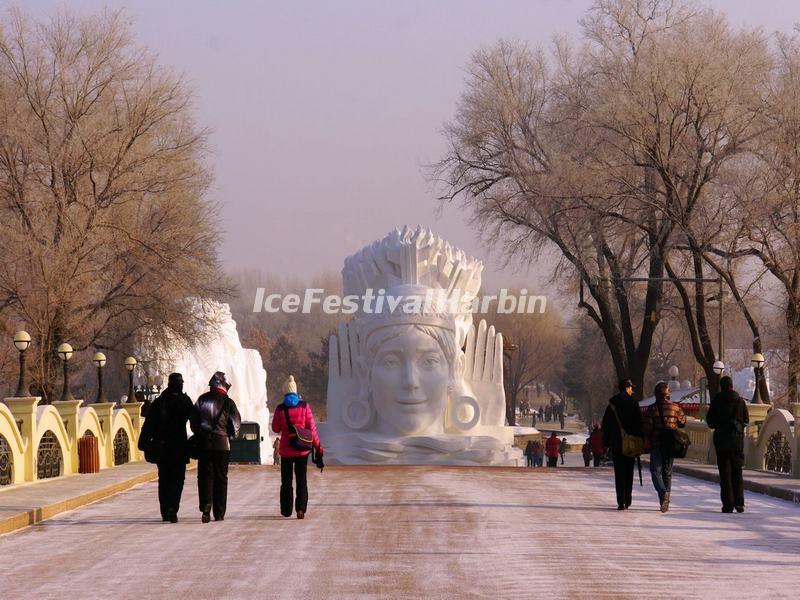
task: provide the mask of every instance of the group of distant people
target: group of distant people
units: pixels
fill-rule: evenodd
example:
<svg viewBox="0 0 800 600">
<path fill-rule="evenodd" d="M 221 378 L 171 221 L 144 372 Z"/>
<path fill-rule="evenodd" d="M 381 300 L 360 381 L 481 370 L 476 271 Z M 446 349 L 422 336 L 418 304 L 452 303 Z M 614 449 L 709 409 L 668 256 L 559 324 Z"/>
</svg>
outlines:
<svg viewBox="0 0 800 600">
<path fill-rule="evenodd" d="M 532 413 L 532 420 L 531 425 L 536 428 L 537 420 L 541 422 L 558 420 L 562 431 L 565 427 L 565 403 L 563 399 L 559 402 L 552 405 L 540 406 L 537 410 L 535 407 L 532 411 L 528 408 L 522 412 L 525 414 Z"/>
<path fill-rule="evenodd" d="M 602 421 L 602 437 L 604 446 L 608 448 L 614 468 L 617 510 L 627 510 L 631 505 L 635 463 L 640 455 L 645 452 L 645 440 L 649 445 L 651 478 L 658 497 L 660 511 L 669 511 L 674 455 L 674 432 L 686 425 L 686 417 L 679 405 L 671 401 L 669 385 L 659 381 L 654 390 L 655 402 L 649 407 L 643 416 L 638 403 L 633 396 L 633 383 L 626 379 L 619 382 L 619 393 L 610 399 Z M 741 512 L 745 511 L 743 476 L 744 452 L 744 429 L 750 421 L 745 401 L 733 388 L 732 378 L 726 376 L 720 379 L 721 391 L 712 399 L 706 418 L 707 425 L 714 430 L 713 440 L 716 450 L 723 513 Z"/>
<path fill-rule="evenodd" d="M 584 467 L 600 467 L 606 460 L 613 463 L 617 510 L 625 510 L 631 507 L 635 466 L 641 454 L 649 453 L 649 469 L 661 512 L 669 512 L 673 466 L 676 455 L 676 439 L 680 439 L 676 432 L 686 425 L 687 419 L 680 406 L 672 401 L 669 387 L 666 382 L 659 382 L 654 389 L 655 402 L 642 414 L 639 404 L 633 396 L 633 384 L 628 378 L 619 382 L 619 393 L 610 399 L 602 420 L 602 426 L 596 423 L 581 449 Z M 733 382 L 729 376 L 720 379 L 721 390 L 712 400 L 706 416 L 706 424 L 714 430 L 713 441 L 715 447 L 720 478 L 720 494 L 723 513 L 745 512 L 743 475 L 744 453 L 744 431 L 750 420 L 745 402 L 733 388 Z M 538 440 L 528 440 L 524 451 L 527 467 L 541 467 L 544 455 L 548 467 L 557 467 L 559 456 L 563 465 L 568 446 L 566 438 L 558 439 L 555 431 L 543 443 Z M 684 453 L 689 441 L 684 435 Z"/>
<path fill-rule="evenodd" d="M 560 457 L 562 465 L 565 464 L 564 457 L 567 452 L 569 447 L 566 438 L 558 439 L 556 432 L 552 432 L 543 445 L 537 440 L 529 440 L 523 452 L 526 458 L 526 466 L 531 467 L 543 467 L 543 456 L 547 457 L 547 467 L 557 467 L 559 458 Z"/>
<path fill-rule="evenodd" d="M 192 457 L 197 459 L 197 481 L 201 521 L 208 524 L 213 513 L 214 521 L 223 521 L 226 514 L 229 461 L 232 441 L 240 433 L 241 417 L 236 404 L 229 394 L 231 385 L 223 372 L 217 371 L 210 379 L 208 392 L 201 395 L 194 404 L 183 390 L 184 379 L 180 373 L 170 373 L 167 387 L 149 408 L 140 436 L 138 446 L 145 454 L 145 459 L 158 465 L 158 495 L 162 521 L 176 523 L 185 479 L 186 466 Z M 321 445 L 310 406 L 299 397 L 295 380 L 291 375 L 283 385 L 283 401 L 273 415 L 272 430 L 280 435 L 278 449 L 281 471 L 280 510 L 283 517 L 290 517 L 294 508 L 297 518 L 304 519 L 308 503 L 307 468 L 309 454 L 316 466 L 322 470 L 324 450 Z M 187 435 L 187 421 L 193 434 L 190 439 Z M 296 494 L 293 488 L 293 479 L 296 486 Z"/>
</svg>

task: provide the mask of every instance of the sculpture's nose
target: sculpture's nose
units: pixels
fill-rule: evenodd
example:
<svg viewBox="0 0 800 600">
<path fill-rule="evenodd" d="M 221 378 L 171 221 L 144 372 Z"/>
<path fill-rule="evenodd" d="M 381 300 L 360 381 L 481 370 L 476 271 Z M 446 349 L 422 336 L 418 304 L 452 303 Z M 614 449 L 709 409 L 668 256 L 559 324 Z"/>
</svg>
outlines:
<svg viewBox="0 0 800 600">
<path fill-rule="evenodd" d="M 403 366 L 401 384 L 404 389 L 409 391 L 416 390 L 419 386 L 419 382 L 418 373 L 413 361 L 406 361 Z"/>
</svg>

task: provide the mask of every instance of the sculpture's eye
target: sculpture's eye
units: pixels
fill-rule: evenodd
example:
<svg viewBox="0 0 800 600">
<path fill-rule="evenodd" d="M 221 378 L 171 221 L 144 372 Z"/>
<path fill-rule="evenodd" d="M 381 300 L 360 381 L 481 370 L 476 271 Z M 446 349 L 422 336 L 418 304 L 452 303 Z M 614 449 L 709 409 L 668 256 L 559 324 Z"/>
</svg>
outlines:
<svg viewBox="0 0 800 600">
<path fill-rule="evenodd" d="M 423 357 L 421 361 L 422 368 L 433 369 L 440 365 L 441 361 L 439 356 L 435 354 L 428 354 Z"/>
<path fill-rule="evenodd" d="M 379 365 L 384 368 L 397 368 L 400 364 L 399 360 L 395 355 L 389 354 L 382 357 L 379 362 Z"/>
</svg>

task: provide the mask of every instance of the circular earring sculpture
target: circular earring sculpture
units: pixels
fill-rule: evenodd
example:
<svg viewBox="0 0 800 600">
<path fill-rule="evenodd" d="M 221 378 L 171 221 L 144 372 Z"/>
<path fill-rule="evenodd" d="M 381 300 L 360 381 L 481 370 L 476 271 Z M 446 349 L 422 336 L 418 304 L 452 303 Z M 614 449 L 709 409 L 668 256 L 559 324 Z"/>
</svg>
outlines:
<svg viewBox="0 0 800 600">
<path fill-rule="evenodd" d="M 372 414 L 370 403 L 364 398 L 357 397 L 345 400 L 342 406 L 342 419 L 345 425 L 352 429 L 362 429 L 370 422 Z"/>
<path fill-rule="evenodd" d="M 476 400 L 469 396 L 458 396 L 453 400 L 452 411 L 452 423 L 459 431 L 467 431 L 476 426 L 480 418 L 480 408 Z M 471 412 L 471 418 L 467 417 Z"/>
</svg>

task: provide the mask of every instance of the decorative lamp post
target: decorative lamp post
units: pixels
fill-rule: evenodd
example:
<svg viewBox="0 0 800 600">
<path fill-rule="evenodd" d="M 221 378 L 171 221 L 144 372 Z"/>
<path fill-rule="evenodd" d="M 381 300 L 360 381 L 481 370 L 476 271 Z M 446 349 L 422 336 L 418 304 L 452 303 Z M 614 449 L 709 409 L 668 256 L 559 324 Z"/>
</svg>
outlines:
<svg viewBox="0 0 800 600">
<path fill-rule="evenodd" d="M 134 374 L 134 370 L 137 364 L 136 357 L 130 356 L 125 359 L 125 368 L 127 369 L 129 376 L 129 384 L 127 402 L 135 402 L 134 392 L 133 379 Z"/>
<path fill-rule="evenodd" d="M 101 352 L 96 352 L 93 357 L 93 361 L 97 367 L 98 379 L 98 389 L 96 403 L 103 403 L 107 402 L 103 388 L 102 370 L 106 363 L 106 356 Z"/>
<path fill-rule="evenodd" d="M 668 372 L 670 377 L 670 381 L 668 382 L 668 386 L 671 391 L 679 389 L 680 385 L 678 381 L 679 370 L 677 366 L 674 365 L 670 367 Z"/>
<path fill-rule="evenodd" d="M 717 360 L 712 364 L 712 369 L 717 377 L 717 386 L 721 392 L 721 387 L 720 382 L 722 377 L 725 370 L 725 364 L 721 360 Z"/>
<path fill-rule="evenodd" d="M 25 331 L 19 331 L 14 334 L 14 344 L 19 352 L 19 378 L 17 388 L 15 393 L 15 397 L 26 397 L 30 396 L 27 382 L 25 362 L 25 353 L 31 342 L 31 336 Z"/>
<path fill-rule="evenodd" d="M 751 364 L 754 370 L 755 386 L 754 394 L 752 400 L 752 404 L 763 404 L 760 392 L 760 379 L 763 374 L 763 368 L 766 361 L 762 353 L 755 353 L 751 359 Z"/>
<path fill-rule="evenodd" d="M 67 343 L 63 343 L 57 347 L 57 352 L 63 363 L 63 393 L 62 391 L 61 401 L 66 401 L 74 399 L 71 392 L 69 384 L 69 379 L 68 364 L 73 354 L 73 350 L 70 344 Z"/>
<path fill-rule="evenodd" d="M 516 344 L 512 343 L 509 337 L 505 336 L 503 339 L 502 355 L 504 359 L 503 362 L 504 384 L 507 385 L 510 383 L 510 373 L 512 357 L 518 348 Z M 507 408 L 506 418 L 509 425 L 516 425 L 516 394 L 514 394 L 512 401 Z"/>
</svg>

